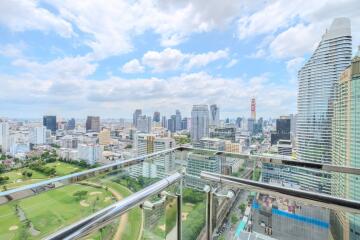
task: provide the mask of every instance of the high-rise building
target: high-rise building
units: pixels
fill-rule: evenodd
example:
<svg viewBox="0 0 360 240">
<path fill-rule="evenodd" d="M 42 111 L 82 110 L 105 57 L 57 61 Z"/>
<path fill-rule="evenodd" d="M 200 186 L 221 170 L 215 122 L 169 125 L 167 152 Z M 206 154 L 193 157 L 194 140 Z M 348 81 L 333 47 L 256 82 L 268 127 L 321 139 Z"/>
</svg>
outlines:
<svg viewBox="0 0 360 240">
<path fill-rule="evenodd" d="M 98 116 L 88 116 L 86 122 L 86 131 L 91 132 L 100 132 L 100 117 Z"/>
<path fill-rule="evenodd" d="M 111 142 L 110 130 L 106 128 L 103 128 L 100 132 L 98 136 L 99 138 L 99 144 L 102 145 L 107 145 L 111 144 L 112 140 Z"/>
<path fill-rule="evenodd" d="M 166 116 L 162 116 L 161 126 L 164 128 L 167 128 L 168 126 L 168 124 Z"/>
<path fill-rule="evenodd" d="M 182 122 L 182 119 L 181 114 L 179 110 L 176 110 L 176 114 L 175 117 L 176 115 L 175 122 L 175 130 L 178 131 L 182 130 L 181 126 Z"/>
<path fill-rule="evenodd" d="M 220 125 L 220 111 L 219 107 L 215 104 L 211 105 L 210 106 L 210 118 L 209 125 L 217 127 Z"/>
<path fill-rule="evenodd" d="M 188 120 L 189 122 L 188 118 L 183 118 L 181 124 L 181 125 L 182 130 L 187 130 L 188 128 Z"/>
<path fill-rule="evenodd" d="M 133 126 L 136 127 L 137 127 L 137 120 L 142 114 L 142 110 L 140 109 L 136 109 L 133 114 Z"/>
<path fill-rule="evenodd" d="M 226 140 L 228 140 L 232 142 L 235 142 L 236 128 L 234 127 L 228 126 L 230 127 L 219 127 L 215 128 L 210 134 L 211 139 L 212 138 L 216 138 Z"/>
<path fill-rule="evenodd" d="M 168 122 L 167 127 L 169 131 L 173 133 L 174 132 L 176 132 L 176 115 L 172 115 L 168 120 Z"/>
<path fill-rule="evenodd" d="M 144 116 L 139 116 L 137 119 L 137 129 L 142 133 L 150 133 L 152 128 L 152 120 L 150 116 L 142 115 Z"/>
<path fill-rule="evenodd" d="M 282 116 L 278 119 L 276 119 L 276 131 L 271 133 L 271 145 L 273 145 L 277 144 L 279 140 L 290 140 L 291 124 L 291 120 L 289 117 L 285 116 Z"/>
<path fill-rule="evenodd" d="M 95 144 L 80 144 L 79 146 L 78 144 L 78 149 L 79 159 L 84 161 L 91 165 L 92 165 L 101 160 L 102 154 L 100 146 Z"/>
<path fill-rule="evenodd" d="M 155 111 L 153 115 L 153 121 L 156 122 L 160 122 L 160 112 L 156 111 Z"/>
<path fill-rule="evenodd" d="M 9 124 L 6 122 L 0 122 L 0 141 L 1 149 L 2 153 L 6 153 L 9 152 L 10 148 L 9 139 Z"/>
<path fill-rule="evenodd" d="M 74 130 L 75 128 L 75 119 L 74 118 L 70 118 L 72 119 L 68 120 L 67 125 L 67 130 Z"/>
<path fill-rule="evenodd" d="M 240 117 L 239 116 L 236 120 L 235 126 L 238 128 L 242 128 L 242 118 Z"/>
<path fill-rule="evenodd" d="M 134 165 L 129 168 L 130 175 L 134 177 L 139 177 L 139 176 L 155 178 L 162 178 L 173 172 L 175 168 L 175 154 L 166 154 L 161 156 L 157 156 L 151 161 L 144 161 L 143 163 Z M 145 155 L 175 147 L 175 140 L 171 138 L 161 137 L 157 137 L 153 134 L 138 134 L 137 139 L 137 155 L 140 156 Z"/>
<path fill-rule="evenodd" d="M 40 127 L 35 127 L 30 129 L 29 137 L 29 141 L 31 144 L 38 145 L 42 145 L 46 143 L 46 127 L 42 126 Z"/>
<path fill-rule="evenodd" d="M 191 138 L 192 142 L 198 142 L 201 138 L 210 136 L 209 135 L 209 114 L 208 105 L 193 105 L 193 106 L 191 114 Z"/>
<path fill-rule="evenodd" d="M 48 115 L 43 117 L 43 126 L 47 127 L 45 128 L 51 130 L 52 133 L 55 133 L 57 129 L 57 127 L 56 116 L 50 116 Z"/>
<path fill-rule="evenodd" d="M 256 102 L 255 98 L 252 98 L 251 101 L 251 118 L 254 120 L 256 120 Z"/>
<path fill-rule="evenodd" d="M 335 86 L 335 91 L 334 112 L 332 123 L 332 163 L 336 165 L 355 167 L 360 168 L 360 121 L 358 120 L 360 115 L 360 46 L 359 51 L 352 61 L 352 64 L 342 73 L 338 82 Z M 333 195 L 354 200 L 360 200 L 360 193 L 358 189 L 360 182 L 359 178 L 355 175 L 349 174 L 333 174 L 331 190 Z M 336 216 L 337 222 L 335 221 L 332 231 L 334 235 L 335 239 L 357 239 L 360 232 L 360 216 L 352 215 L 337 211 Z"/>
<path fill-rule="evenodd" d="M 333 22 L 328 30 L 326 31 L 314 53 L 304 66 L 300 70 L 298 76 L 299 83 L 298 100 L 297 134 L 298 146 L 298 159 L 305 161 L 331 163 L 331 122 L 333 114 L 334 86 L 340 75 L 351 62 L 352 48 L 352 40 L 351 35 L 350 20 L 345 18 L 336 18 Z"/>
</svg>

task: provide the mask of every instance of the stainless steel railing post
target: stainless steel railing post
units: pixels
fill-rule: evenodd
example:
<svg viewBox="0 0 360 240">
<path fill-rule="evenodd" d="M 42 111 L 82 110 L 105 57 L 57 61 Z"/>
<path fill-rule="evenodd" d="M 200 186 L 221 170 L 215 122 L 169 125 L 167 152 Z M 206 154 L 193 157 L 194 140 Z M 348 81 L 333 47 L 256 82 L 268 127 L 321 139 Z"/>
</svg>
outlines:
<svg viewBox="0 0 360 240">
<path fill-rule="evenodd" d="M 206 238 L 207 240 L 211 240 L 213 228 L 213 202 L 214 194 L 212 190 L 212 189 L 208 192 L 207 193 L 206 211 L 206 232 L 207 230 Z"/>
</svg>

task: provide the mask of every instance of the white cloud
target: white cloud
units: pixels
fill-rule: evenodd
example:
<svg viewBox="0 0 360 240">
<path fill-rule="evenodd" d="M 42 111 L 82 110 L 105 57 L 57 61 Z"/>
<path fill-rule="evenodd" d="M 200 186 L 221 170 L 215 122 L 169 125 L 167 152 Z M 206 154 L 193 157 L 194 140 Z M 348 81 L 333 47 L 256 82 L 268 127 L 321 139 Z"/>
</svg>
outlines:
<svg viewBox="0 0 360 240">
<path fill-rule="evenodd" d="M 46 79 L 52 79 L 74 80 L 78 80 L 89 76 L 95 72 L 98 64 L 91 63 L 88 57 L 68 57 L 56 59 L 44 64 L 37 62 L 24 59 L 17 59 L 12 62 L 13 65 L 19 67 L 24 68 L 28 70 L 28 76 L 37 78 Z"/>
<path fill-rule="evenodd" d="M 237 64 L 238 62 L 238 60 L 237 59 L 233 59 L 227 63 L 226 68 L 231 68 Z"/>
<path fill-rule="evenodd" d="M 338 1 L 328 0 L 310 1 L 294 0 L 290 1 L 282 0 L 275 0 L 267 2 L 258 9 L 249 14 L 240 17 L 238 21 L 238 35 L 240 39 L 243 39 L 260 35 L 273 38 L 269 43 L 259 49 L 270 52 L 270 57 L 287 59 L 296 57 L 300 57 L 307 53 L 311 52 L 313 48 L 319 41 L 326 28 L 330 26 L 332 20 L 336 17 L 347 17 L 351 19 L 353 27 L 353 38 L 355 43 L 360 41 L 360 28 L 354 26 L 360 26 L 360 15 L 357 13 L 360 6 L 359 0 L 344 0 Z M 252 54 L 256 57 L 262 57 L 262 54 Z"/>
<path fill-rule="evenodd" d="M 144 71 L 144 68 L 139 61 L 140 60 L 134 59 L 126 63 L 122 66 L 122 72 L 127 73 L 140 73 Z"/>
<path fill-rule="evenodd" d="M 215 52 L 209 52 L 201 54 L 192 54 L 188 56 L 189 60 L 187 64 L 185 65 L 185 69 L 189 70 L 190 69 L 194 68 L 203 67 L 207 65 L 212 62 L 216 61 L 220 59 L 223 59 L 228 57 L 228 51 L 227 49 L 225 50 L 219 50 Z"/>
<path fill-rule="evenodd" d="M 286 67 L 287 71 L 289 74 L 291 78 L 290 81 L 293 83 L 295 83 L 297 79 L 297 76 L 298 72 L 303 65 L 305 61 L 306 60 L 302 57 L 296 57 L 298 58 L 294 58 L 286 62 Z"/>
<path fill-rule="evenodd" d="M 154 51 L 150 51 L 146 52 L 142 58 L 142 63 L 147 66 L 153 69 L 153 72 L 161 72 L 173 70 L 178 70 L 182 66 L 187 70 L 191 70 L 189 69 L 204 67 L 212 62 L 222 59 L 228 58 L 228 49 L 223 50 L 213 51 L 208 52 L 199 54 L 191 53 L 184 53 L 177 49 L 167 48 L 160 52 Z"/>
<path fill-rule="evenodd" d="M 294 57 L 301 56 L 305 53 L 311 52 L 316 47 L 316 43 L 320 41 L 319 35 L 317 33 L 322 30 L 316 28 L 315 26 L 311 24 L 306 26 L 302 24 L 298 24 L 297 26 L 291 27 L 285 31 L 281 33 L 271 42 L 269 46 L 270 50 L 272 56 L 276 58 L 289 58 Z"/>
<path fill-rule="evenodd" d="M 20 31 L 31 30 L 52 31 L 56 32 L 63 37 L 69 37 L 74 34 L 71 24 L 60 17 L 57 16 L 47 10 L 43 8 L 38 7 L 37 1 L 31 0 L 14 0 L 10 1 L 0 1 L 0 24 L 7 26 L 10 29 L 15 32 Z"/>
<path fill-rule="evenodd" d="M 180 51 L 176 49 L 169 48 L 165 48 L 162 52 L 153 51 L 149 51 L 145 53 L 142 59 L 143 64 L 152 68 L 154 72 L 161 72 L 171 70 L 176 70 L 181 64 L 185 58 L 184 54 Z"/>
<path fill-rule="evenodd" d="M 0 56 L 10 57 L 11 58 L 20 57 L 22 56 L 22 52 L 25 47 L 25 44 L 23 43 L 19 43 L 21 44 L 10 44 L 0 45 Z"/>
</svg>

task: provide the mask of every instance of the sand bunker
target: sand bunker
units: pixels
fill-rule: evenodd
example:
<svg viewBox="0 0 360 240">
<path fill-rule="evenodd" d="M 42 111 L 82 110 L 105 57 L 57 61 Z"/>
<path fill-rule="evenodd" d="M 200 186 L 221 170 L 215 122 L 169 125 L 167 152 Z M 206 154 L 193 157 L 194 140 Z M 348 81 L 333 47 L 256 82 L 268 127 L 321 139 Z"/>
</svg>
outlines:
<svg viewBox="0 0 360 240">
<path fill-rule="evenodd" d="M 90 206 L 85 200 L 81 200 L 83 201 L 80 201 L 80 205 L 84 207 L 89 207 Z"/>
<path fill-rule="evenodd" d="M 57 163 L 57 166 L 61 165 L 61 163 Z"/>
<path fill-rule="evenodd" d="M 163 231 L 165 231 L 166 227 L 165 228 L 165 224 L 163 225 L 158 226 L 158 228 L 162 230 Z"/>
<path fill-rule="evenodd" d="M 18 229 L 18 226 L 16 225 L 14 225 L 10 227 L 9 230 L 10 231 L 14 231 Z"/>
<path fill-rule="evenodd" d="M 17 174 L 16 172 L 16 175 L 21 176 L 22 174 L 18 172 Z"/>
<path fill-rule="evenodd" d="M 185 212 L 183 213 L 182 214 L 182 220 L 186 220 L 188 215 L 190 214 L 186 212 Z"/>
<path fill-rule="evenodd" d="M 104 200 L 104 202 L 108 202 L 113 198 L 109 197 L 106 197 Z"/>
<path fill-rule="evenodd" d="M 95 192 L 90 192 L 91 197 L 93 195 L 98 195 L 102 194 L 102 192 L 94 191 Z"/>
</svg>

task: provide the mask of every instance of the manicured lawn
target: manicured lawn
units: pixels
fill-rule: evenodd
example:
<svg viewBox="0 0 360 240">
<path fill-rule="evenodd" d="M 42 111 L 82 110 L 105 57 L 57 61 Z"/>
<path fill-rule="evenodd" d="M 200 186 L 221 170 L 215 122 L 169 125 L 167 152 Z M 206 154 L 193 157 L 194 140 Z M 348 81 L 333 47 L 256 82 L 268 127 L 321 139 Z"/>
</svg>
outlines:
<svg viewBox="0 0 360 240">
<path fill-rule="evenodd" d="M 37 237 L 30 236 L 30 239 L 38 239 L 43 237 L 84 217 L 89 215 L 94 212 L 111 204 L 112 202 L 112 194 L 104 189 L 91 187 L 77 184 L 73 184 L 62 188 L 57 189 L 32 197 L 21 200 L 17 203 L 24 212 L 28 220 L 32 222 L 36 230 L 41 232 Z M 13 211 L 9 205 L 3 205 L 4 210 L 0 209 L 0 239 L 20 239 L 14 235 L 21 233 L 20 232 L 20 225 L 18 230 L 13 233 L 12 237 L 4 237 L 3 234 L 9 234 L 7 231 L 11 225 L 19 224 L 14 209 Z M 81 206 L 80 201 L 72 195 L 79 190 L 83 191 L 87 191 L 87 195 L 85 196 Z M 1 221 L 3 216 L 8 216 L 7 219 L 13 219 L 4 224 Z"/>
<path fill-rule="evenodd" d="M 76 165 L 71 164 L 63 162 L 52 162 L 54 163 L 49 163 L 45 165 L 49 167 L 54 167 L 56 170 L 56 175 L 59 176 L 67 175 L 72 173 L 77 172 L 84 170 L 84 169 Z"/>
<path fill-rule="evenodd" d="M 9 204 L 5 205 L 0 205 L 0 239 L 19 239 L 19 235 L 21 227 L 22 227 L 20 222 L 16 215 L 14 206 L 12 205 Z M 17 230 L 12 230 L 12 229 L 16 229 Z"/>
<path fill-rule="evenodd" d="M 1 176 L 5 176 L 9 177 L 9 180 L 4 184 L 0 185 L 0 186 L 4 185 L 9 189 L 37 182 L 41 181 L 48 178 L 48 177 L 41 173 L 30 169 L 28 168 L 20 168 L 22 169 L 15 170 L 1 174 L 0 175 Z M 31 178 L 26 177 L 22 176 L 22 172 L 25 172 L 23 171 L 32 172 L 32 174 Z"/>
<path fill-rule="evenodd" d="M 138 239 L 138 236 L 140 232 L 142 217 L 141 209 L 137 207 L 135 208 L 134 208 L 128 212 L 128 221 L 125 232 L 123 234 L 121 239 L 131 240 L 135 240 Z M 123 186 L 107 179 L 102 181 L 104 184 L 114 189 L 115 190 L 125 198 L 133 193 L 130 190 Z"/>
</svg>

